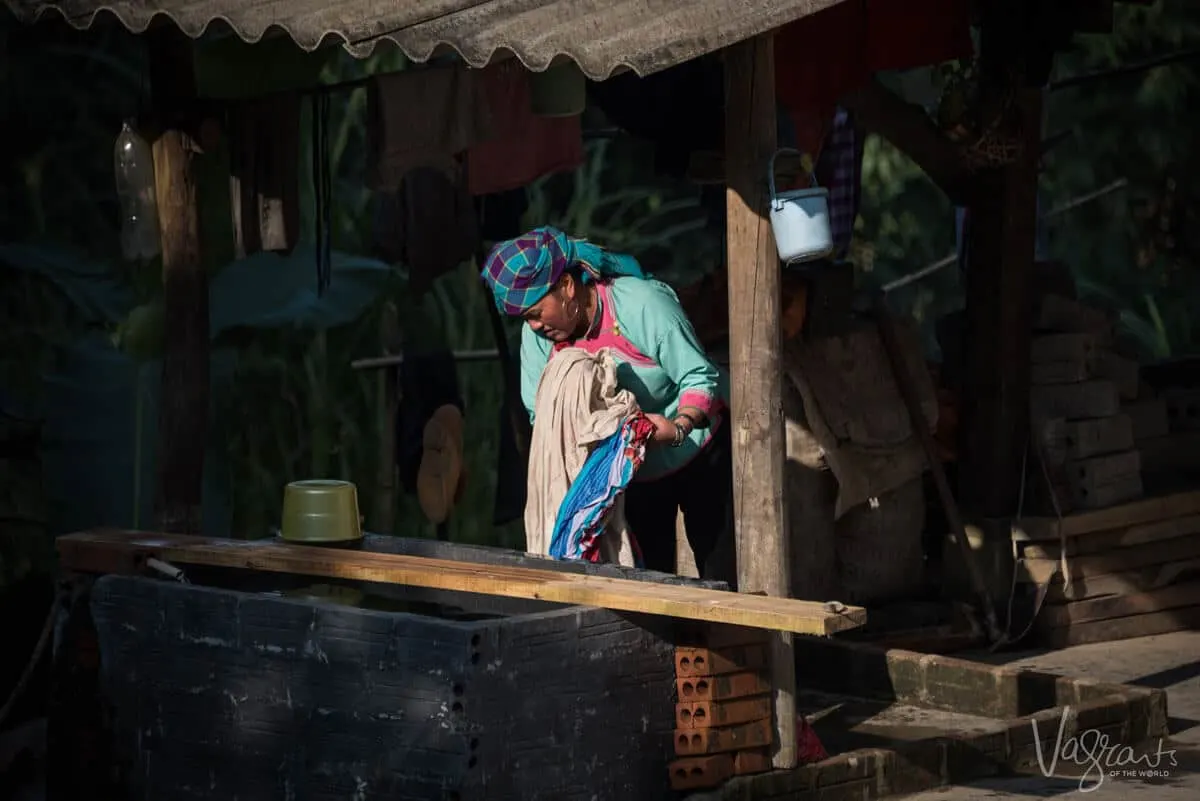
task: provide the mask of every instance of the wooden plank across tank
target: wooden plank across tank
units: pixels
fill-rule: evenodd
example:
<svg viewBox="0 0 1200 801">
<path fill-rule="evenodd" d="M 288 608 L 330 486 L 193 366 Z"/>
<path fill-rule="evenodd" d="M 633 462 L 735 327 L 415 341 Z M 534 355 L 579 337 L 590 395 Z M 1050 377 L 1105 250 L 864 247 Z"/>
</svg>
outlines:
<svg viewBox="0 0 1200 801">
<path fill-rule="evenodd" d="M 863 626 L 867 613 L 860 607 L 840 607 L 835 611 L 820 603 L 626 579 L 565 573 L 535 568 L 487 565 L 432 558 L 285 543 L 111 530 L 97 530 L 61 536 L 57 541 L 62 569 L 87 573 L 127 573 L 142 570 L 145 559 L 153 557 L 166 562 L 396 584 L 595 607 L 806 634 L 826 635 Z"/>
</svg>

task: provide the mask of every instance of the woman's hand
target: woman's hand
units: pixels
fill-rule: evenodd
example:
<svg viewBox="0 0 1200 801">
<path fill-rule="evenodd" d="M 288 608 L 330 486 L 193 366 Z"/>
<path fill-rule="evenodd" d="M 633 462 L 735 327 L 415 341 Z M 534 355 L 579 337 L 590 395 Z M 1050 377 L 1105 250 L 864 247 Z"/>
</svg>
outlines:
<svg viewBox="0 0 1200 801">
<path fill-rule="evenodd" d="M 662 415 L 650 413 L 645 413 L 645 418 L 655 426 L 655 432 L 652 438 L 654 442 L 662 444 L 671 444 L 676 440 L 677 431 L 675 423 Z"/>
</svg>

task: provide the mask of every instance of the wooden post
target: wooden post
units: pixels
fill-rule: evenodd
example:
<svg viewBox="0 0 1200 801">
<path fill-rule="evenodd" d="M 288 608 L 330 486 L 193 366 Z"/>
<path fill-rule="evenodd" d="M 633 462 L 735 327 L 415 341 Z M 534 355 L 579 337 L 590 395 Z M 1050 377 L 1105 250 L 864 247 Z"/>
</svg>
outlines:
<svg viewBox="0 0 1200 801">
<path fill-rule="evenodd" d="M 196 182 L 192 163 L 197 150 L 188 118 L 194 110 L 195 89 L 190 40 L 173 28 L 152 34 L 148 42 L 153 102 L 161 129 L 152 146 L 161 237 L 165 318 L 157 459 L 159 478 L 154 509 L 158 530 L 176 533 L 199 533 L 200 525 L 204 463 L 209 411 L 209 313 L 208 280 L 201 257 Z"/>
<path fill-rule="evenodd" d="M 784 506 L 785 433 L 782 409 L 781 271 L 768 219 L 767 164 L 776 146 L 776 111 L 773 42 L 768 34 L 730 47 L 725 53 L 727 228 L 734 486 L 739 591 L 787 597 L 790 587 L 786 516 Z M 791 635 L 780 634 L 772 638 L 772 679 L 775 697 L 776 747 L 774 767 L 787 770 L 797 764 L 795 736 L 795 670 Z"/>
<path fill-rule="evenodd" d="M 966 272 L 966 350 L 962 412 L 959 489 L 962 503 L 968 518 L 1005 517 L 1015 515 L 1019 496 L 1023 457 L 1029 442 L 1030 353 L 1032 330 L 1032 292 L 1037 220 L 1037 190 L 1042 118 L 1041 88 L 1045 76 L 1030 76 L 1027 71 L 1036 60 L 1048 72 L 1049 60 L 1033 58 L 1043 46 L 1033 35 L 1042 24 L 1029 7 L 993 2 L 985 5 L 981 54 L 990 91 L 1000 96 L 1013 91 L 1020 118 L 1023 153 L 1013 164 L 981 173 L 973 186 Z"/>
</svg>

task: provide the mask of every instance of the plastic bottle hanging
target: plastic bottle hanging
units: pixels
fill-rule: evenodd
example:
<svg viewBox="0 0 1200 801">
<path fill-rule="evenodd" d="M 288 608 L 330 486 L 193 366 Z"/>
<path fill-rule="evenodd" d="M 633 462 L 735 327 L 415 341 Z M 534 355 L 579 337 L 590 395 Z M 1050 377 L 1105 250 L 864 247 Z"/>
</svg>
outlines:
<svg viewBox="0 0 1200 801">
<path fill-rule="evenodd" d="M 121 217 L 121 247 L 124 258 L 130 261 L 150 260 L 160 253 L 160 234 L 152 153 L 149 144 L 126 122 L 116 140 L 114 152 L 115 179 Z"/>
</svg>

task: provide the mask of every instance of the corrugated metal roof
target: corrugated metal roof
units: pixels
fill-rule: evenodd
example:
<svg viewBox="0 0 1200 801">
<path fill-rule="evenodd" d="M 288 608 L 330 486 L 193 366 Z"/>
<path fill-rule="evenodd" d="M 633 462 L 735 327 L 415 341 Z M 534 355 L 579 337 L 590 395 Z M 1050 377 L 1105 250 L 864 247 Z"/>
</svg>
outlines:
<svg viewBox="0 0 1200 801">
<path fill-rule="evenodd" d="M 194 39 L 216 20 L 226 23 L 245 41 L 256 42 L 273 27 L 283 28 L 303 50 L 314 50 L 329 37 L 340 38 L 352 54 L 365 57 L 383 40 L 393 41 L 414 61 L 423 61 L 450 47 L 474 67 L 484 66 L 501 50 L 511 51 L 529 70 L 542 71 L 559 55 L 573 59 L 589 77 L 601 81 L 623 66 L 645 76 L 768 31 L 835 4 L 841 0 L 340 0 L 40 0 L 3 0 L 18 19 L 29 23 L 46 14 L 60 13 L 74 28 L 88 28 L 99 15 L 111 14 L 132 31 L 142 33 L 158 15 L 167 17 Z"/>
</svg>

